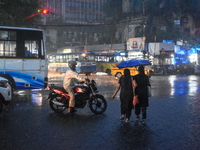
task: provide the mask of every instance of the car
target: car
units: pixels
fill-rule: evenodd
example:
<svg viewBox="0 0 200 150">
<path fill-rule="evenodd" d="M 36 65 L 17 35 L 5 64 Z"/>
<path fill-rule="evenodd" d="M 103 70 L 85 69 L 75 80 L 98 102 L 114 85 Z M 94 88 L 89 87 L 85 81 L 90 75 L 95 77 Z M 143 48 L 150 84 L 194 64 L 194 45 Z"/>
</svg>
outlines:
<svg viewBox="0 0 200 150">
<path fill-rule="evenodd" d="M 177 67 L 174 65 L 155 65 L 153 66 L 154 70 L 154 74 L 165 75 L 172 75 L 177 74 Z"/>
<path fill-rule="evenodd" d="M 1 113 L 3 109 L 3 105 L 5 105 L 9 104 L 10 100 L 11 102 L 12 96 L 12 89 L 10 85 L 11 84 L 9 84 L 7 79 L 3 77 L 0 77 L 0 113 Z"/>
<path fill-rule="evenodd" d="M 129 69 L 130 71 L 131 76 L 135 76 L 135 75 L 139 74 L 138 68 L 136 67 L 129 67 L 125 68 L 115 68 L 111 70 L 111 74 L 113 75 L 117 78 L 120 78 L 123 74 L 124 76 L 124 69 Z M 153 72 L 153 68 L 152 70 L 150 67 L 146 67 L 144 68 L 145 70 L 145 74 L 150 77 Z"/>
</svg>

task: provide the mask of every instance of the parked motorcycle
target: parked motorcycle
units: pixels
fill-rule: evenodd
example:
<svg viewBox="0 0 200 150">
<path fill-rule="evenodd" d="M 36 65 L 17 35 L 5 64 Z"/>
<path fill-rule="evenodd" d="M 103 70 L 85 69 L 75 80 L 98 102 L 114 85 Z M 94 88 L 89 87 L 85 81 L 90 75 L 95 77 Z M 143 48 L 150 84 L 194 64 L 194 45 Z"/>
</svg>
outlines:
<svg viewBox="0 0 200 150">
<path fill-rule="evenodd" d="M 93 80 L 90 81 L 88 78 L 87 81 L 84 83 L 87 85 L 81 85 L 74 87 L 75 106 L 75 108 L 84 108 L 87 103 L 89 107 L 92 112 L 96 114 L 101 114 L 105 112 L 107 108 L 107 102 L 103 96 L 99 94 L 96 93 L 98 93 L 96 85 L 96 82 Z M 66 108 L 69 108 L 69 100 L 70 98 L 68 94 L 63 87 L 57 87 L 53 85 L 51 85 L 52 86 L 49 86 L 50 91 L 51 91 L 48 98 L 50 107 L 54 112 L 59 113 L 63 112 Z"/>
</svg>

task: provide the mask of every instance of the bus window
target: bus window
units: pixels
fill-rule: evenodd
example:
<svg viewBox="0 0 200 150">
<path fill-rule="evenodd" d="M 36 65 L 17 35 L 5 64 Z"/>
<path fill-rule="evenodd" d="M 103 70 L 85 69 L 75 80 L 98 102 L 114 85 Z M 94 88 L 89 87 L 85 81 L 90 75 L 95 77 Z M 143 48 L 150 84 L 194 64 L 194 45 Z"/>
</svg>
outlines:
<svg viewBox="0 0 200 150">
<path fill-rule="evenodd" d="M 13 57 L 17 56 L 16 55 L 16 32 L 12 31 L 8 31 L 0 30 L 0 56 Z"/>
<path fill-rule="evenodd" d="M 113 57 L 109 57 L 109 62 L 114 62 L 114 58 Z"/>
<path fill-rule="evenodd" d="M 73 55 L 69 55 L 69 56 L 68 60 L 71 61 L 73 61 Z"/>
<path fill-rule="evenodd" d="M 116 62 L 122 62 L 122 56 L 116 56 Z"/>
<path fill-rule="evenodd" d="M 56 63 L 59 62 L 60 62 L 59 56 L 60 55 L 56 56 Z"/>
<path fill-rule="evenodd" d="M 63 62 L 67 63 L 66 62 L 66 57 L 67 56 L 63 55 Z"/>
<path fill-rule="evenodd" d="M 39 42 L 35 40 L 25 40 L 25 57 L 38 58 L 39 58 Z"/>
<path fill-rule="evenodd" d="M 53 56 L 49 56 L 49 62 L 54 63 L 55 63 L 55 57 Z"/>
<path fill-rule="evenodd" d="M 16 42 L 14 41 L 0 41 L 0 56 L 15 57 L 16 55 Z"/>
<path fill-rule="evenodd" d="M 95 56 L 88 56 L 88 60 L 91 61 L 95 61 Z"/>
<path fill-rule="evenodd" d="M 64 62 L 64 57 L 62 56 L 60 56 L 60 62 Z"/>
</svg>

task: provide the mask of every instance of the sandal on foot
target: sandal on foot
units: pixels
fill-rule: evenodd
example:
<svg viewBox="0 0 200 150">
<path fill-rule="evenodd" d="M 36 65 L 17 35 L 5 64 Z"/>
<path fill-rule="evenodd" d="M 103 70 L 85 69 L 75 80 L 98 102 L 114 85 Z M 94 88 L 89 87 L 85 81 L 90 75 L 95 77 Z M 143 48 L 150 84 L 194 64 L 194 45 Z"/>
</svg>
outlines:
<svg viewBox="0 0 200 150">
<path fill-rule="evenodd" d="M 124 118 L 124 116 L 122 116 L 121 115 L 120 120 L 123 120 Z"/>
</svg>

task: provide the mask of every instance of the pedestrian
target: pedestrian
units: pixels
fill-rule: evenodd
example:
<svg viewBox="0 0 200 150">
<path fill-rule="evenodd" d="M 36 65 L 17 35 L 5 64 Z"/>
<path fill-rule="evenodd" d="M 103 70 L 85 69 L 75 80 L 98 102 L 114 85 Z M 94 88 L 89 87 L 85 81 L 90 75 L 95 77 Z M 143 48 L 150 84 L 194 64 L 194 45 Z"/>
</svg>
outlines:
<svg viewBox="0 0 200 150">
<path fill-rule="evenodd" d="M 145 120 L 147 115 L 146 111 L 148 106 L 149 106 L 148 97 L 147 86 L 150 86 L 149 78 L 146 74 L 145 76 L 144 67 L 145 66 L 140 65 L 138 69 L 139 73 L 139 74 L 134 76 L 133 84 L 135 88 L 135 95 L 138 95 L 139 104 L 138 102 L 135 106 L 136 121 L 137 119 L 139 122 L 140 117 L 139 117 L 141 110 L 142 112 L 142 123 L 145 123 Z"/>
<path fill-rule="evenodd" d="M 133 107 L 132 100 L 133 102 L 133 90 L 132 81 L 131 77 L 132 78 L 130 74 L 130 70 L 129 69 L 125 69 L 124 71 L 124 75 L 120 77 L 117 87 L 112 97 L 114 99 L 115 96 L 119 90 L 120 88 L 120 99 L 121 105 L 120 103 L 121 107 L 121 116 L 120 118 L 121 120 L 125 118 L 126 116 L 126 121 L 124 122 L 128 122 L 131 115 L 131 111 Z"/>
</svg>

